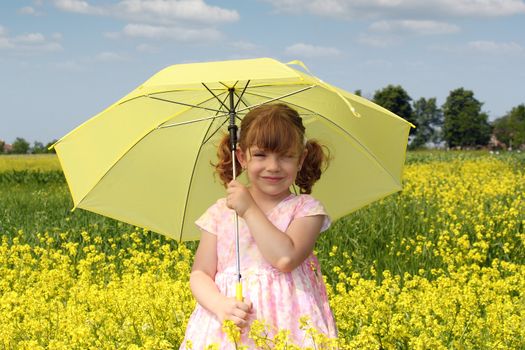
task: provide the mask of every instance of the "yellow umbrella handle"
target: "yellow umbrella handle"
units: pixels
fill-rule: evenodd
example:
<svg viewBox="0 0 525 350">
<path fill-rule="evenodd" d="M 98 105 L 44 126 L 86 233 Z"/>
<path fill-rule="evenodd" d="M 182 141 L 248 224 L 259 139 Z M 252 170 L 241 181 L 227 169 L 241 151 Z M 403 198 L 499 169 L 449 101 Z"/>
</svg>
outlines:
<svg viewBox="0 0 525 350">
<path fill-rule="evenodd" d="M 237 282 L 236 285 L 236 299 L 239 301 L 243 301 L 242 284 L 241 282 Z"/>
</svg>

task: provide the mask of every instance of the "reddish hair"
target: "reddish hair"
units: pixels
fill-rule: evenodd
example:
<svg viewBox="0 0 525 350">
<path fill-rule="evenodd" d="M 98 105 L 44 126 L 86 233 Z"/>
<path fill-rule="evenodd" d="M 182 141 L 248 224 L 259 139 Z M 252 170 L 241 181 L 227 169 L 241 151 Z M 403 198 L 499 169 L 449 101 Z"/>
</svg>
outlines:
<svg viewBox="0 0 525 350">
<path fill-rule="evenodd" d="M 321 176 L 322 172 L 328 164 L 328 156 L 324 147 L 315 140 L 308 140 L 305 145 L 305 128 L 297 111 L 283 103 L 262 105 L 249 111 L 241 122 L 238 145 L 245 153 L 250 147 L 255 146 L 259 149 L 280 154 L 288 154 L 292 149 L 296 155 L 301 155 L 306 147 L 307 153 L 301 169 L 297 175 L 295 183 L 300 189 L 300 193 L 311 193 L 312 186 Z M 231 148 L 228 133 L 222 138 L 217 151 L 218 163 L 214 165 L 221 180 L 225 186 L 233 179 Z M 240 163 L 235 158 L 237 174 L 243 172 Z"/>
</svg>

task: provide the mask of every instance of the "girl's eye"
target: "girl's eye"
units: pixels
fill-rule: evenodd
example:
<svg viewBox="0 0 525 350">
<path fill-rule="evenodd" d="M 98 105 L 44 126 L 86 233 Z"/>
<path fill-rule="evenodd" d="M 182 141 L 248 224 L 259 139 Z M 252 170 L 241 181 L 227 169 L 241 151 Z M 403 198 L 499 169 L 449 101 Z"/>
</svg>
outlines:
<svg viewBox="0 0 525 350">
<path fill-rule="evenodd" d="M 265 154 L 261 152 L 257 152 L 252 155 L 255 157 L 264 157 L 265 155 Z"/>
</svg>

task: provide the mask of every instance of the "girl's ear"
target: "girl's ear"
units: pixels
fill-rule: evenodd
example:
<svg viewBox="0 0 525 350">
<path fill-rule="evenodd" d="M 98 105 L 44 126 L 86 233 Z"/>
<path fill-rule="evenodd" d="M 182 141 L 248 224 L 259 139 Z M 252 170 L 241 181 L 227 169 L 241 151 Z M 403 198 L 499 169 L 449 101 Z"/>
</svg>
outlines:
<svg viewBox="0 0 525 350">
<path fill-rule="evenodd" d="M 243 169 L 246 168 L 247 158 L 246 160 L 246 155 L 243 150 L 239 147 L 237 147 L 235 154 L 239 163 L 240 163 Z"/>
</svg>

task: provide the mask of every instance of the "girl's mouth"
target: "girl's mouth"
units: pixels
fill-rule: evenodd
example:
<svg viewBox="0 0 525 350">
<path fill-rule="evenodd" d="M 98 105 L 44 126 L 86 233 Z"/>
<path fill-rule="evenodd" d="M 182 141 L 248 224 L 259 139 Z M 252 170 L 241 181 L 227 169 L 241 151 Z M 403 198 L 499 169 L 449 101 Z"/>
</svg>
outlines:
<svg viewBox="0 0 525 350">
<path fill-rule="evenodd" d="M 280 181 L 281 179 L 282 181 L 282 177 L 273 177 L 263 176 L 265 177 L 261 177 L 268 182 L 275 183 Z"/>
</svg>

